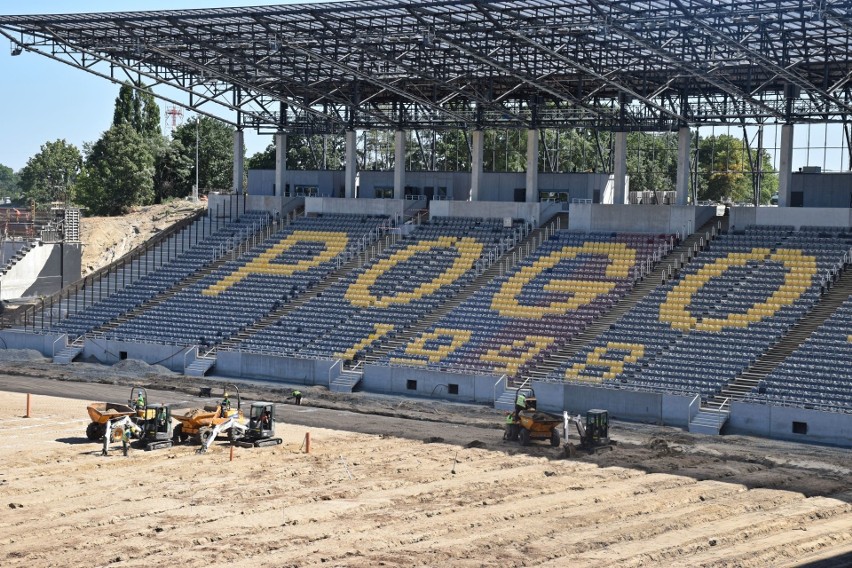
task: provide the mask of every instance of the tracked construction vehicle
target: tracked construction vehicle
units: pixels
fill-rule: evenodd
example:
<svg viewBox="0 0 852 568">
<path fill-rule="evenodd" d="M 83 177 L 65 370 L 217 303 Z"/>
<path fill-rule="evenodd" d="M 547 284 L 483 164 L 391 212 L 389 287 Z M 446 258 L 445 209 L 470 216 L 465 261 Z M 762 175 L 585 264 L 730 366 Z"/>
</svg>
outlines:
<svg viewBox="0 0 852 568">
<path fill-rule="evenodd" d="M 242 432 L 242 438 L 234 440 L 234 443 L 242 447 L 261 447 L 282 444 L 283 440 L 279 437 L 275 437 L 275 407 L 273 403 L 269 402 L 255 402 L 250 406 L 248 425 L 246 429 Z"/>
<path fill-rule="evenodd" d="M 612 450 L 617 443 L 609 438 L 608 425 L 608 410 L 592 409 L 587 411 L 585 424 L 580 416 L 570 416 L 567 411 L 563 413 L 563 429 L 566 442 L 564 448 L 566 457 L 574 457 L 578 448 L 592 454 L 602 450 Z M 571 424 L 575 427 L 579 436 L 579 444 L 575 446 L 569 440 L 569 432 Z"/>
<path fill-rule="evenodd" d="M 131 417 L 138 429 L 137 436 L 139 440 L 139 445 L 146 451 L 169 448 L 173 445 L 172 440 L 173 433 L 171 411 L 166 404 L 151 404 L 145 387 L 133 386 L 128 404 L 135 409 L 135 414 Z"/>
</svg>

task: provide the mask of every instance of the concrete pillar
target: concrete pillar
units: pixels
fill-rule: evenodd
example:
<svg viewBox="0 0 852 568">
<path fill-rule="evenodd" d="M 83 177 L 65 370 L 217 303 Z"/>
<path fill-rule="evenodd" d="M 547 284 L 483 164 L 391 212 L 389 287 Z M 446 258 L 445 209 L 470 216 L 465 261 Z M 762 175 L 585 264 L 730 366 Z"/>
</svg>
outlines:
<svg viewBox="0 0 852 568">
<path fill-rule="evenodd" d="M 244 158 L 244 134 L 242 130 L 235 130 L 233 140 L 234 155 L 233 170 L 233 184 L 232 189 L 234 193 L 239 194 L 243 192 Z"/>
<path fill-rule="evenodd" d="M 406 138 L 404 130 L 395 130 L 395 148 L 394 171 L 394 199 L 404 199 L 405 177 Z"/>
<path fill-rule="evenodd" d="M 287 133 L 278 131 L 275 135 L 276 161 L 275 159 L 275 196 L 283 196 L 288 183 L 287 168 Z"/>
<path fill-rule="evenodd" d="M 477 201 L 481 198 L 479 197 L 482 180 L 484 147 L 484 132 L 480 129 L 472 130 L 472 150 L 471 173 L 471 185 L 469 199 L 471 201 Z"/>
<path fill-rule="evenodd" d="M 540 131 L 537 129 L 528 129 L 527 134 L 526 178 L 526 202 L 538 202 L 538 181 L 539 141 Z"/>
<path fill-rule="evenodd" d="M 627 155 L 627 132 L 619 131 L 614 133 L 614 181 L 613 204 L 623 204 L 627 203 Z"/>
<path fill-rule="evenodd" d="M 345 130 L 345 198 L 355 198 L 355 186 L 357 170 L 356 135 L 355 130 Z"/>
<path fill-rule="evenodd" d="M 682 126 L 678 132 L 678 145 L 676 183 L 676 205 L 687 205 L 689 192 L 690 168 L 690 153 L 691 131 L 688 126 Z"/>
<path fill-rule="evenodd" d="M 793 143 L 793 124 L 784 124 L 781 128 L 781 134 L 779 152 L 779 180 L 778 203 L 778 207 L 790 207 L 790 196 L 792 180 L 792 165 Z"/>
</svg>

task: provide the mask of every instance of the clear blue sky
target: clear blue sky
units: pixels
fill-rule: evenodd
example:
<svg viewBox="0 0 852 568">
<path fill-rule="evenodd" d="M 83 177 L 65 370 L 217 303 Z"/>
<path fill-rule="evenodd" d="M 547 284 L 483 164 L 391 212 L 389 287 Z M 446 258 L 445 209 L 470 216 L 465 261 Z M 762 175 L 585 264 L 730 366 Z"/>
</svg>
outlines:
<svg viewBox="0 0 852 568">
<path fill-rule="evenodd" d="M 0 158 L 0 163 L 18 172 L 45 142 L 62 138 L 82 149 L 83 142 L 95 142 L 109 126 L 112 118 L 114 101 L 118 93 L 119 85 L 40 55 L 25 52 L 17 57 L 12 57 L 6 38 L 0 44 Z M 296 3 L 291 0 L 267 1 L 259 0 L 4 0 L 0 4 L 0 15 L 11 15 L 130 11 L 270 5 Z M 258 136 L 247 130 L 245 138 L 248 156 L 263 150 L 272 139 L 268 136 Z M 298 3 L 312 3 L 316 0 L 302 0 Z M 166 103 L 160 101 L 161 110 L 165 109 Z M 192 115 L 187 111 L 184 118 L 188 118 Z"/>
</svg>

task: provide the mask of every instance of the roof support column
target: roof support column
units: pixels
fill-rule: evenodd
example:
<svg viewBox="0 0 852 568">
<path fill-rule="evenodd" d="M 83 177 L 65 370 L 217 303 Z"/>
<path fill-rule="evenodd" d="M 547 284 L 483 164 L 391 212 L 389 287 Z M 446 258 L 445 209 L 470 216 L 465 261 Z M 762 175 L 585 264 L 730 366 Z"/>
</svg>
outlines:
<svg viewBox="0 0 852 568">
<path fill-rule="evenodd" d="M 289 189 L 288 185 L 287 170 L 287 134 L 279 130 L 275 135 L 276 158 L 275 159 L 275 187 L 274 196 L 283 196 L 287 195 Z"/>
<path fill-rule="evenodd" d="M 356 130 L 345 130 L 345 198 L 355 198 L 356 189 L 355 185 L 357 170 L 356 135 Z"/>
<path fill-rule="evenodd" d="M 792 179 L 793 134 L 794 134 L 793 124 L 790 123 L 782 125 L 779 152 L 779 180 L 778 203 L 778 207 L 789 207 Z"/>
<path fill-rule="evenodd" d="M 478 201 L 481 187 L 483 168 L 484 142 L 484 132 L 480 127 L 472 131 L 471 181 L 471 186 L 469 198 L 470 201 Z"/>
<path fill-rule="evenodd" d="M 527 131 L 526 181 L 526 202 L 530 203 L 539 201 L 538 196 L 538 180 L 539 144 L 540 130 L 536 128 L 532 128 Z"/>
<path fill-rule="evenodd" d="M 687 126 L 681 126 L 678 131 L 678 147 L 677 162 L 676 183 L 675 187 L 676 191 L 676 205 L 687 205 L 689 190 L 690 166 L 691 129 Z"/>
<path fill-rule="evenodd" d="M 234 152 L 233 171 L 233 184 L 232 189 L 235 194 L 241 194 L 243 190 L 244 162 L 244 132 L 240 129 L 234 130 L 233 143 Z"/>
<path fill-rule="evenodd" d="M 627 131 L 616 131 L 614 134 L 614 183 L 613 204 L 627 204 L 627 193 Z"/>
<path fill-rule="evenodd" d="M 395 148 L 394 171 L 394 199 L 404 199 L 405 177 L 406 170 L 405 168 L 406 146 L 406 132 L 401 129 L 395 130 Z"/>
</svg>

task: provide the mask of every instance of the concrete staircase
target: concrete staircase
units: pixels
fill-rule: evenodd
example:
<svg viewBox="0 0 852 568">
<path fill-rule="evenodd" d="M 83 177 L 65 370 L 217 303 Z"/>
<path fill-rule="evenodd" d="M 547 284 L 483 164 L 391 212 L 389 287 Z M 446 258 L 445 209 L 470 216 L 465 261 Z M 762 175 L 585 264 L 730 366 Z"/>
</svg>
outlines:
<svg viewBox="0 0 852 568">
<path fill-rule="evenodd" d="M 201 377 L 205 376 L 209 370 L 215 366 L 216 362 L 215 353 L 212 356 L 208 355 L 198 357 L 189 365 L 185 368 L 184 373 L 186 376 Z"/>
<path fill-rule="evenodd" d="M 498 410 L 513 411 L 515 407 L 515 396 L 516 390 L 512 388 L 503 391 L 494 402 L 494 408 Z"/>
<path fill-rule="evenodd" d="M 55 354 L 53 358 L 53 363 L 60 364 L 69 364 L 84 351 L 84 341 L 77 340 L 63 348 L 60 352 Z"/>
<path fill-rule="evenodd" d="M 526 377 L 533 379 L 542 379 L 548 376 L 589 344 L 667 279 L 675 277 L 681 266 L 681 259 L 686 261 L 704 239 L 706 247 L 707 236 L 718 223 L 722 222 L 722 230 L 727 229 L 727 218 L 714 217 L 695 232 L 670 251 L 644 279 L 636 283 L 633 289 L 612 308 L 587 326 L 584 331 L 548 358 L 526 373 Z M 509 381 L 507 388 L 512 388 L 521 378 Z"/>
<path fill-rule="evenodd" d="M 339 376 L 331 380 L 329 387 L 330 390 L 334 392 L 353 392 L 357 385 L 359 384 L 363 377 L 363 371 L 356 369 L 349 369 L 347 370 L 343 370 Z"/>
<path fill-rule="evenodd" d="M 697 414 L 690 421 L 688 428 L 689 433 L 698 433 L 712 435 L 719 435 L 721 429 L 727 421 L 731 411 L 721 408 L 701 408 Z"/>
</svg>

